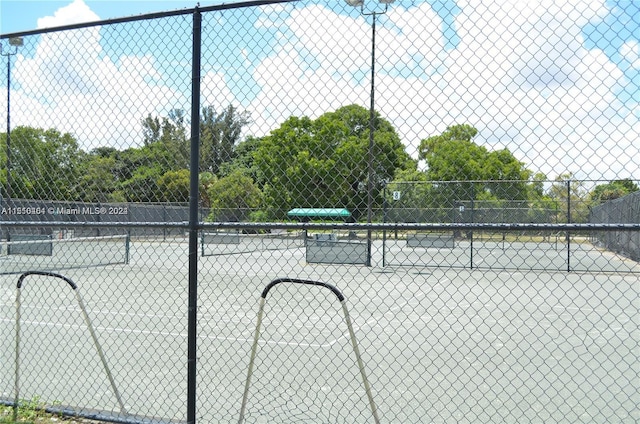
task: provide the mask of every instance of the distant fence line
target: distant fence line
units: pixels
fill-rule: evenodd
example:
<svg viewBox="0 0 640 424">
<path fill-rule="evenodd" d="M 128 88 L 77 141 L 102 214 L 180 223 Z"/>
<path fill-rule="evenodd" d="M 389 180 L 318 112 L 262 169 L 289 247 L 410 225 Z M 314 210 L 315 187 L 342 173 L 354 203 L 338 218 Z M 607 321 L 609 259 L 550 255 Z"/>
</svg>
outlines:
<svg viewBox="0 0 640 424">
<path fill-rule="evenodd" d="M 0 205 L 0 226 L 6 222 L 41 222 L 45 224 L 55 222 L 82 223 L 112 223 L 116 225 L 128 222 L 137 222 L 141 223 L 152 222 L 174 222 L 189 221 L 189 207 L 185 204 L 96 203 L 15 199 L 8 200 L 4 198 Z M 174 228 L 164 228 L 142 227 L 129 229 L 131 236 L 162 236 L 175 235 L 182 230 Z M 74 236 L 110 235 L 123 229 L 102 226 L 93 228 L 73 228 Z M 55 230 L 48 225 L 41 227 L 30 227 L 18 230 L 23 233 L 38 233 L 43 232 L 50 233 Z M 203 208 L 200 213 L 202 220 L 209 215 L 209 209 Z M 3 226 L 2 231 L 2 238 L 7 238 L 8 229 Z"/>
<path fill-rule="evenodd" d="M 640 224 L 640 191 L 638 191 L 614 200 L 608 201 L 591 209 L 590 214 L 590 223 L 597 223 Z M 594 234 L 597 242 L 609 250 L 614 251 L 630 258 L 636 261 L 640 261 L 640 232 L 636 231 L 629 231 L 617 230 L 619 231 L 598 232 Z"/>
</svg>

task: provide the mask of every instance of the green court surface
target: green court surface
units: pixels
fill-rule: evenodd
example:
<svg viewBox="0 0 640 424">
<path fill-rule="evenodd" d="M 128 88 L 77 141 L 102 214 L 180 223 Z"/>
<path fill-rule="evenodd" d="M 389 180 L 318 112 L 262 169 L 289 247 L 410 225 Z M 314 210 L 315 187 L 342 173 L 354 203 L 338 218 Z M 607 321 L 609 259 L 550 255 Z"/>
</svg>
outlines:
<svg viewBox="0 0 640 424">
<path fill-rule="evenodd" d="M 201 422 L 237 422 L 247 375 L 261 291 L 272 280 L 283 276 L 330 282 L 344 293 L 375 404 L 382 422 L 637 422 L 640 313 L 638 269 L 611 254 L 608 264 L 619 261 L 633 272 L 610 274 L 606 270 L 583 272 L 415 266 L 381 266 L 382 244 L 376 240 L 373 251 L 374 267 L 306 263 L 303 247 L 198 257 L 198 408 Z M 123 417 L 133 415 L 183 421 L 186 409 L 188 267 L 186 242 L 131 242 L 130 264 L 60 271 L 77 283 L 126 410 L 121 412 L 71 290 L 61 285 L 55 289 L 49 281 L 35 276 L 21 290 L 20 392 L 25 399 L 33 396 L 71 406 L 79 405 Z M 372 416 L 340 305 L 331 292 L 318 287 L 283 285 L 268 296 L 248 397 L 246 422 L 371 422 Z M 17 274 L 0 276 L 1 394 L 4 399 L 13 399 Z M 424 254 L 445 254 L 426 248 Z"/>
</svg>

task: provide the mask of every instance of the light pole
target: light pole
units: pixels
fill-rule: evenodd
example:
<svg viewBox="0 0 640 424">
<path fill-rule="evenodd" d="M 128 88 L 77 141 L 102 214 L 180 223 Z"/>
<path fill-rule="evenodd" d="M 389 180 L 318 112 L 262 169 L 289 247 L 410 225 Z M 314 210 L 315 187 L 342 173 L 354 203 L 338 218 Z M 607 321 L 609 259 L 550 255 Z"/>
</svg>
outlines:
<svg viewBox="0 0 640 424">
<path fill-rule="evenodd" d="M 11 197 L 11 163 L 10 140 L 10 103 L 11 73 L 11 56 L 17 54 L 18 48 L 23 45 L 23 41 L 22 37 L 9 38 L 9 45 L 14 47 L 13 51 L 3 52 L 2 44 L 0 44 L 0 55 L 7 57 L 7 113 L 6 136 L 6 165 L 7 169 L 6 196 L 9 200 Z"/>
<path fill-rule="evenodd" d="M 348 5 L 360 8 L 360 14 L 364 16 L 372 16 L 371 57 L 371 82 L 369 120 L 369 139 L 367 157 L 367 223 L 372 224 L 373 208 L 374 170 L 373 164 L 374 160 L 374 134 L 375 126 L 374 117 L 375 113 L 374 109 L 375 103 L 375 47 L 376 25 L 377 17 L 386 13 L 390 4 L 396 0 L 379 0 L 379 3 L 384 4 L 384 10 L 380 11 L 369 11 L 364 9 L 364 0 L 345 0 Z M 371 266 L 372 240 L 372 232 L 370 226 L 367 231 L 367 253 L 366 266 Z"/>
</svg>

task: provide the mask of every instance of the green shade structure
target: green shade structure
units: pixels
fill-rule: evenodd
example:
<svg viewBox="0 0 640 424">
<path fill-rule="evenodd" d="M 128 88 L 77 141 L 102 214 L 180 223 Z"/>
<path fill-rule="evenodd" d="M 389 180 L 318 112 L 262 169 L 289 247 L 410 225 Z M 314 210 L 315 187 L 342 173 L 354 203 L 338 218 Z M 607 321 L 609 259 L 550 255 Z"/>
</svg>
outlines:
<svg viewBox="0 0 640 424">
<path fill-rule="evenodd" d="M 324 218 L 341 218 L 345 219 L 350 217 L 351 213 L 347 209 L 341 208 L 295 208 L 288 211 L 287 216 L 291 218 L 313 219 Z"/>
</svg>

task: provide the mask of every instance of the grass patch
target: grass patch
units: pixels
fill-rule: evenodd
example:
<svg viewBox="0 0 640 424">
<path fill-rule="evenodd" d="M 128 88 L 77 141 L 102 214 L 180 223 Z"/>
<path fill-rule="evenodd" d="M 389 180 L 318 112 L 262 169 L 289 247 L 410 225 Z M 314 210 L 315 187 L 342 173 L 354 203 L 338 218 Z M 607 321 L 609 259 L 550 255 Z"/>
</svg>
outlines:
<svg viewBox="0 0 640 424">
<path fill-rule="evenodd" d="M 14 406 L 0 405 L 0 424 L 84 424 L 99 423 L 99 421 L 92 420 L 76 417 L 70 417 L 59 414 L 46 412 L 45 405 L 37 396 L 29 400 L 21 401 L 17 412 L 17 419 L 14 419 Z"/>
</svg>

